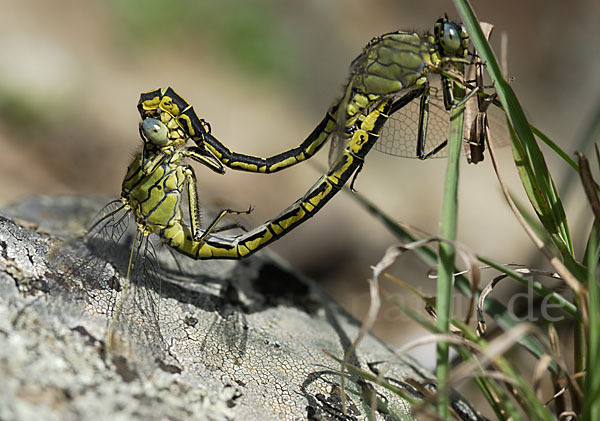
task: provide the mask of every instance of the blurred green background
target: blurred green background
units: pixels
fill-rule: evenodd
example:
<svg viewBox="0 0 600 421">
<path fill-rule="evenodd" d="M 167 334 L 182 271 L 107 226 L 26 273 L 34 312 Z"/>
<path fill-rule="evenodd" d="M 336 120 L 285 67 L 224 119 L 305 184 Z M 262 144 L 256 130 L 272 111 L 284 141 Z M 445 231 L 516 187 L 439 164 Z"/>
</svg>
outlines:
<svg viewBox="0 0 600 421">
<path fill-rule="evenodd" d="M 181 1 L 77 0 L 3 0 L 0 24 L 0 203 L 5 204 L 33 194 L 102 194 L 117 197 L 124 172 L 135 150 L 140 147 L 136 106 L 140 93 L 162 86 L 173 86 L 212 126 L 213 133 L 233 150 L 266 156 L 297 145 L 311 131 L 340 93 L 351 61 L 371 37 L 399 29 L 427 31 L 443 12 L 456 19 L 451 1 L 267 0 Z M 571 153 L 600 96 L 599 2 L 590 0 L 560 2 L 507 0 L 502 2 L 473 2 L 480 19 L 495 24 L 494 44 L 498 46 L 500 31 L 508 34 L 508 75 L 531 121 Z M 347 194 L 339 194 L 321 213 L 271 247 L 304 273 L 317 279 L 349 312 L 361 318 L 368 300 L 365 280 L 370 276 L 370 268 L 396 240 L 371 216 L 363 211 Z M 390 157 L 372 151 L 355 187 L 397 220 L 436 233 L 445 161 L 432 159 L 426 162 Z M 460 240 L 481 253 L 507 263 L 537 264 L 536 252 L 506 208 L 487 160 L 478 166 L 462 165 Z M 272 217 L 303 194 L 320 175 L 309 163 L 271 176 L 229 172 L 223 177 L 198 167 L 200 194 L 206 204 L 242 208 L 256 206 L 246 223 L 250 228 Z M 375 332 L 395 346 L 417 333 L 398 310 L 385 306 Z M 402 279 L 432 291 L 433 282 L 426 277 L 427 268 L 407 256 L 394 271 Z M 587 228 L 591 218 L 580 210 L 583 198 L 578 186 L 568 193 L 567 211 L 575 231 Z M 523 198 L 508 150 L 500 152 L 506 175 L 517 196 Z M 559 160 L 548 159 L 559 185 L 566 168 Z M 323 152 L 315 159 L 325 166 L 328 153 Z"/>
</svg>

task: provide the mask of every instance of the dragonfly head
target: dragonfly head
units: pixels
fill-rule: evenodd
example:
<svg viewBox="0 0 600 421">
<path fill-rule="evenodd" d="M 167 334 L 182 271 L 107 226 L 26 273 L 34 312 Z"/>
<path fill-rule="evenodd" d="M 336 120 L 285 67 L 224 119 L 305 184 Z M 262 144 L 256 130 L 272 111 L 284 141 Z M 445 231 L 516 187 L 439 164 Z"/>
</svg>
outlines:
<svg viewBox="0 0 600 421">
<path fill-rule="evenodd" d="M 159 147 L 166 146 L 169 142 L 169 132 L 167 126 L 159 120 L 152 118 L 145 118 L 140 124 L 139 130 L 143 140 L 146 144 L 148 142 L 154 145 Z"/>
<path fill-rule="evenodd" d="M 141 94 L 138 104 L 138 110 L 142 118 L 139 129 L 142 138 L 145 143 L 159 147 L 184 145 L 188 139 L 194 135 L 196 126 L 200 126 L 200 131 L 209 129 L 209 125 L 202 121 L 196 122 L 197 118 L 192 107 L 171 88 L 159 89 L 161 88 Z"/>
<path fill-rule="evenodd" d="M 462 58 L 466 57 L 468 50 L 469 37 L 465 27 L 450 20 L 446 16 L 439 19 L 434 26 L 434 37 L 438 46 L 439 51 L 443 56 L 450 57 L 455 57 Z"/>
</svg>

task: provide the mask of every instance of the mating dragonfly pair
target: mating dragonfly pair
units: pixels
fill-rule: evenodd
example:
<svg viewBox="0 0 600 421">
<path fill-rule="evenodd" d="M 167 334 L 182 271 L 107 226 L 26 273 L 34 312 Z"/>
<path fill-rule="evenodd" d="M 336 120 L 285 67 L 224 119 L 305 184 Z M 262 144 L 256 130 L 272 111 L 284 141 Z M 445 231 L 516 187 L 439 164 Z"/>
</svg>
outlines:
<svg viewBox="0 0 600 421">
<path fill-rule="evenodd" d="M 453 94 L 454 82 L 451 78 L 466 62 L 468 38 L 465 29 L 443 17 L 434 25 L 434 34 L 423 37 L 415 33 L 401 32 L 391 33 L 372 39 L 351 65 L 351 75 L 343 97 L 329 109 L 322 121 L 300 146 L 268 158 L 255 157 L 232 152 L 212 135 L 209 125 L 197 117 L 192 107 L 170 88 L 142 94 L 138 107 L 143 120 L 139 128 L 145 146 L 129 167 L 122 186 L 121 207 L 131 211 L 143 236 L 157 233 L 173 249 L 195 259 L 230 258 L 235 259 L 247 256 L 276 240 L 318 212 L 363 165 L 366 154 L 374 147 L 388 153 L 425 159 L 438 153 L 445 146 L 448 123 L 447 113 L 456 103 Z M 183 162 L 188 159 L 201 163 L 217 173 L 225 173 L 224 167 L 250 172 L 271 173 L 288 168 L 311 157 L 333 136 L 329 171 L 318 180 L 303 197 L 284 210 L 281 214 L 248 232 L 237 236 L 221 235 L 218 223 L 226 214 L 247 212 L 224 210 L 204 229 L 200 227 L 196 181 L 193 168 Z M 416 147 L 412 151 L 397 148 L 411 138 L 416 139 Z M 184 194 L 189 199 L 185 210 L 181 207 Z M 188 140 L 193 140 L 195 146 L 185 146 Z"/>
<path fill-rule="evenodd" d="M 198 117 L 191 106 L 171 89 L 158 89 L 142 94 L 137 107 L 141 115 L 140 132 L 144 145 L 129 167 L 122 185 L 121 199 L 111 203 L 100 212 L 88 230 L 87 237 L 91 240 L 98 239 L 108 244 L 118 242 L 123 238 L 128 217 L 133 216 L 137 225 L 135 237 L 131 247 L 126 279 L 156 276 L 155 262 L 147 253 L 153 250 L 148 238 L 155 233 L 173 250 L 195 259 L 236 259 L 248 256 L 275 241 L 314 215 L 352 178 L 360 172 L 367 154 L 373 148 L 394 155 L 425 159 L 443 153 L 449 126 L 449 111 L 459 103 L 453 93 L 458 84 L 464 89 L 463 66 L 471 62 L 467 60 L 469 39 L 464 27 L 442 17 L 435 23 L 433 34 L 424 35 L 399 31 L 373 38 L 351 65 L 349 79 L 341 99 L 329 108 L 324 118 L 299 146 L 268 158 L 234 153 L 212 135 L 210 125 Z M 274 218 L 251 230 L 238 235 L 223 234 L 232 225 L 218 226 L 223 217 L 229 214 L 243 214 L 251 211 L 222 210 L 207 227 L 201 227 L 195 171 L 184 161 L 193 160 L 220 174 L 225 173 L 225 167 L 237 170 L 268 174 L 288 168 L 309 159 L 331 138 L 330 167 L 303 196 Z M 137 299 L 136 293 L 124 291 L 132 302 Z M 124 313 L 123 304 L 114 311 Z M 137 306 L 130 304 L 130 312 Z M 193 146 L 186 146 L 191 139 Z"/>
</svg>

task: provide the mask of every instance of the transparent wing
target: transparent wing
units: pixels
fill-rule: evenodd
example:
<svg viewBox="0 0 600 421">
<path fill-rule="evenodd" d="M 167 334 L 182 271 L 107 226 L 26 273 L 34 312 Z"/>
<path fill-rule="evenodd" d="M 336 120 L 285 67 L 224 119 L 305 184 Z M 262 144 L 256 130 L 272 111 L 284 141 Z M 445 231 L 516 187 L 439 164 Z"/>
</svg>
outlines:
<svg viewBox="0 0 600 421">
<path fill-rule="evenodd" d="M 66 240 L 52 252 L 52 262 L 63 276 L 61 286 L 73 293 L 81 292 L 88 305 L 91 313 L 103 315 L 110 318 L 113 314 L 115 301 L 113 299 L 115 292 L 120 289 L 120 282 L 117 262 L 114 258 L 118 256 L 117 246 L 124 238 L 127 229 L 129 220 L 128 213 L 121 206 L 121 201 L 113 201 L 104 207 L 93 219 L 90 225 L 90 229 L 82 235 Z"/>
<path fill-rule="evenodd" d="M 118 362 L 135 360 L 135 368 L 149 374 L 157 366 L 155 361 L 164 361 L 166 347 L 160 329 L 160 313 L 159 306 L 160 302 L 161 282 L 159 264 L 151 238 L 137 230 L 132 241 L 125 242 L 122 253 L 128 251 L 125 255 L 129 257 L 127 263 L 120 268 L 126 270 L 122 273 L 123 286 L 118 297 L 108 333 L 108 349 L 119 366 Z"/>
<path fill-rule="evenodd" d="M 417 142 L 419 126 L 420 108 L 420 96 L 392 114 L 382 129 L 379 140 L 373 148 L 389 155 L 412 158 L 417 158 Z M 440 79 L 437 75 L 430 75 L 430 97 L 429 114 L 424 146 L 425 155 L 447 140 L 450 118 L 450 112 L 445 109 Z M 444 157 L 448 155 L 445 147 L 437 153 L 430 157 Z"/>
<path fill-rule="evenodd" d="M 124 207 L 121 201 L 117 200 L 107 204 L 93 219 L 85 235 L 67 241 L 56 250 L 54 260 L 64 275 L 65 285 L 72 291 L 80 291 L 87 302 L 91 313 L 104 315 L 109 321 L 107 339 L 108 356 L 113 360 L 122 374 L 133 373 L 126 361 L 135 361 L 137 371 L 150 372 L 156 365 L 156 359 L 162 359 L 166 348 L 159 327 L 159 315 L 158 306 L 160 295 L 160 280 L 154 248 L 147 237 L 138 232 L 135 224 L 130 224 L 130 211 Z"/>
<path fill-rule="evenodd" d="M 328 162 L 331 167 L 342 153 L 345 148 L 347 140 L 345 136 L 346 124 L 346 120 L 347 116 L 346 111 L 350 96 L 352 86 L 350 80 L 349 82 L 344 95 L 337 109 L 336 122 L 336 130 L 332 133 L 330 141 L 330 147 L 328 157 Z"/>
<path fill-rule="evenodd" d="M 405 106 L 392 114 L 382 129 L 379 140 L 372 148 L 390 155 L 412 158 L 417 158 L 417 144 L 420 109 L 420 98 L 416 98 Z M 503 110 L 493 105 L 482 107 L 476 96 L 467 101 L 465 111 L 464 145 L 463 151 L 469 158 L 475 148 L 467 142 L 477 142 L 475 132 L 480 132 L 494 142 L 495 146 L 500 147 L 509 144 L 510 140 Z M 450 111 L 445 109 L 443 94 L 441 87 L 440 78 L 430 74 L 430 81 L 434 76 L 436 81 L 431 83 L 429 114 L 424 146 L 425 155 L 446 141 L 449 132 L 450 116 Z M 438 152 L 429 157 L 436 158 L 447 157 L 447 148 L 444 147 Z M 476 152 L 481 154 L 483 160 L 483 150 L 478 147 Z"/>
<path fill-rule="evenodd" d="M 346 146 L 347 139 L 342 135 L 338 132 L 336 132 L 331 135 L 329 154 L 328 157 L 328 162 L 331 168 L 337 159 L 343 152 Z"/>
</svg>

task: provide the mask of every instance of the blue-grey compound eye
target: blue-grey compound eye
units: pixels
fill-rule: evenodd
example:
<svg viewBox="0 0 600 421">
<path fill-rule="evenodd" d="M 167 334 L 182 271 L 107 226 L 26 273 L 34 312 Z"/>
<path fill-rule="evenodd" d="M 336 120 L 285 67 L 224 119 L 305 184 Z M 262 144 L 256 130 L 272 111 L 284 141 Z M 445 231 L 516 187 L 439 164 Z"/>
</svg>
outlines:
<svg viewBox="0 0 600 421">
<path fill-rule="evenodd" d="M 450 22 L 444 23 L 443 32 L 443 45 L 446 52 L 451 53 L 457 53 L 461 48 L 461 40 L 460 31 L 456 24 Z"/>
<path fill-rule="evenodd" d="M 155 145 L 160 146 L 165 145 L 168 141 L 168 130 L 164 123 L 156 119 L 150 118 L 146 118 L 141 124 L 141 130 L 146 140 L 150 142 Z"/>
</svg>

